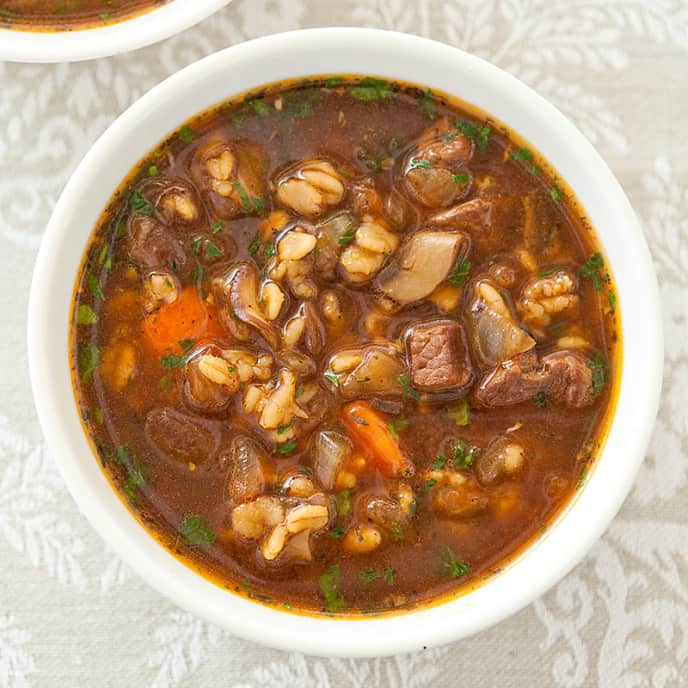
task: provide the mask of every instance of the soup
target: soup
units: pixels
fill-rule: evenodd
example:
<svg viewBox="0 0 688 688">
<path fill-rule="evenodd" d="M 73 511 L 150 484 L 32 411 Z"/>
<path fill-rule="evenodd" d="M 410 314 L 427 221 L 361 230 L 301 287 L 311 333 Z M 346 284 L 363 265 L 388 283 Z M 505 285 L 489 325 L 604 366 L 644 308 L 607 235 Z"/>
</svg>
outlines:
<svg viewBox="0 0 688 688">
<path fill-rule="evenodd" d="M 73 364 L 76 398 L 106 474 L 140 520 L 174 554 L 218 584 L 263 602 L 315 613 L 356 614 L 408 608 L 476 587 L 537 537 L 580 488 L 603 440 L 614 399 L 618 322 L 613 284 L 591 227 L 562 182 L 513 133 L 431 90 L 370 78 L 329 78 L 277 85 L 220 106 L 185 124 L 137 167 L 116 193 L 93 234 L 76 286 L 73 315 Z"/>
<path fill-rule="evenodd" d="M 4 24 L 13 29 L 38 30 L 69 30 L 77 28 L 84 28 L 118 22 L 154 8 L 169 0 L 0 0 L 0 25 Z"/>
</svg>

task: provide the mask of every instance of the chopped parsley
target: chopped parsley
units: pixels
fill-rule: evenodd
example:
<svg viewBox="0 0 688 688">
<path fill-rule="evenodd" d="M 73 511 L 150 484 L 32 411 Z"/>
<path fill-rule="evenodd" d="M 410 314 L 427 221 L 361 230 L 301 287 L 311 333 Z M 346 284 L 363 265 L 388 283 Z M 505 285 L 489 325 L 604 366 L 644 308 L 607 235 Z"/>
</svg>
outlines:
<svg viewBox="0 0 688 688">
<path fill-rule="evenodd" d="M 276 431 L 278 435 L 281 435 L 286 433 L 289 429 L 293 427 L 296 421 L 292 419 L 289 423 L 281 425 L 278 426 Z M 235 368 L 229 371 L 231 372 L 235 372 Z"/>
<path fill-rule="evenodd" d="M 611 311 L 615 311 L 616 309 L 617 299 L 615 293 L 610 291 L 608 294 L 608 300 Z"/>
<path fill-rule="evenodd" d="M 345 528 L 343 524 L 338 524 L 330 530 L 329 534 L 331 538 L 338 539 L 342 538 L 345 533 Z"/>
<path fill-rule="evenodd" d="M 599 271 L 604 267 L 604 260 L 602 255 L 598 251 L 589 257 L 582 265 L 579 272 L 581 278 L 590 280 L 595 291 L 601 291 L 603 287 L 603 278 Z"/>
<path fill-rule="evenodd" d="M 111 460 L 122 465 L 125 469 L 126 473 L 126 478 L 122 487 L 122 491 L 129 500 L 133 502 L 136 498 L 136 493 L 135 488 L 139 487 L 145 483 L 144 467 L 140 460 L 134 453 L 130 451 L 127 444 L 121 445 L 113 452 L 108 456 Z"/>
<path fill-rule="evenodd" d="M 607 382 L 608 372 L 608 366 L 604 356 L 598 351 L 592 361 L 588 364 L 592 374 L 593 391 L 596 395 L 601 391 Z"/>
<path fill-rule="evenodd" d="M 458 288 L 463 285 L 468 277 L 472 266 L 471 261 L 467 258 L 463 258 L 458 261 L 453 270 L 450 274 L 448 279 L 450 284 L 453 288 Z"/>
<path fill-rule="evenodd" d="M 179 531 L 188 546 L 199 547 L 206 550 L 216 539 L 216 534 L 209 528 L 200 515 L 196 514 L 186 513 L 183 518 L 179 528 Z"/>
<path fill-rule="evenodd" d="M 245 188 L 240 183 L 235 180 L 231 181 L 232 186 L 238 195 L 245 213 L 250 215 L 252 214 L 259 215 L 263 213 L 265 209 L 265 203 L 264 199 L 257 197 L 251 198 Z"/>
<path fill-rule="evenodd" d="M 77 354 L 77 365 L 81 381 L 85 386 L 91 383 L 93 373 L 100 362 L 100 350 L 97 345 L 91 342 L 78 345 Z"/>
<path fill-rule="evenodd" d="M 329 567 L 319 578 L 319 587 L 325 601 L 325 610 L 328 612 L 335 612 L 340 611 L 346 606 L 346 602 L 340 591 L 340 568 L 338 563 Z"/>
<path fill-rule="evenodd" d="M 561 268 L 556 265 L 545 265 L 538 271 L 537 276 L 538 278 L 548 277 L 557 273 Z"/>
<path fill-rule="evenodd" d="M 399 440 L 399 432 L 407 428 L 410 422 L 402 415 L 401 415 L 387 422 L 387 426 L 394 440 L 397 441 Z"/>
<path fill-rule="evenodd" d="M 357 85 L 349 87 L 349 92 L 352 97 L 362 101 L 374 101 L 389 97 L 391 94 L 391 89 L 387 81 L 370 77 L 364 77 Z"/>
<path fill-rule="evenodd" d="M 455 468 L 460 469 L 470 468 L 477 452 L 476 448 L 468 449 L 465 441 L 462 440 L 458 440 L 453 449 L 452 461 Z"/>
<path fill-rule="evenodd" d="M 366 569 L 359 572 L 359 578 L 365 583 L 372 582 L 382 577 L 381 573 L 374 569 Z"/>
<path fill-rule="evenodd" d="M 444 466 L 447 460 L 447 456 L 443 454 L 439 454 L 435 460 L 432 465 L 432 470 L 441 470 Z"/>
<path fill-rule="evenodd" d="M 540 391 L 535 395 L 533 402 L 537 407 L 544 407 L 548 406 L 551 402 L 551 400 L 544 392 Z"/>
<path fill-rule="evenodd" d="M 437 483 L 437 479 L 432 478 L 426 481 L 420 491 L 420 496 L 425 496 Z"/>
<path fill-rule="evenodd" d="M 525 148 L 510 151 L 509 156 L 512 160 L 521 161 L 527 161 L 533 159 L 533 154 L 529 149 Z"/>
<path fill-rule="evenodd" d="M 220 219 L 220 220 L 216 221 L 210 228 L 210 230 L 211 234 L 215 234 L 219 232 L 224 226 L 224 221 Z"/>
<path fill-rule="evenodd" d="M 267 115 L 271 111 L 271 107 L 262 99 L 253 99 L 249 101 L 255 112 L 258 116 L 263 117 Z"/>
<path fill-rule="evenodd" d="M 202 241 L 202 237 L 195 237 L 191 242 L 191 247 L 192 251 L 195 255 L 199 255 L 200 253 L 201 245 Z"/>
<path fill-rule="evenodd" d="M 424 169 L 431 169 L 432 165 L 430 161 L 423 159 L 412 159 L 410 162 L 410 169 L 415 169 L 419 168 Z"/>
<path fill-rule="evenodd" d="M 470 180 L 470 175 L 467 173 L 460 173 L 458 174 L 452 174 L 452 179 L 455 183 L 459 184 L 468 183 Z"/>
<path fill-rule="evenodd" d="M 139 190 L 134 190 L 130 195 L 128 203 L 130 210 L 136 213 L 147 215 L 152 214 L 153 210 L 151 205 L 141 193 Z"/>
<path fill-rule="evenodd" d="M 392 533 L 394 538 L 399 540 L 404 538 L 404 533 L 403 529 L 399 523 L 395 523 L 393 529 Z"/>
<path fill-rule="evenodd" d="M 552 185 L 549 189 L 549 194 L 553 201 L 557 202 L 561 199 L 562 193 L 560 189 L 555 185 Z"/>
<path fill-rule="evenodd" d="M 339 387 L 339 376 L 332 371 L 328 370 L 323 373 L 323 375 L 326 379 L 332 383 L 334 387 Z"/>
<path fill-rule="evenodd" d="M 153 164 L 149 166 L 148 171 L 149 176 L 157 176 L 159 172 L 157 165 Z"/>
<path fill-rule="evenodd" d="M 339 85 L 343 83 L 344 81 L 343 77 L 331 77 L 324 80 L 324 86 L 331 88 Z"/>
<path fill-rule="evenodd" d="M 160 363 L 163 368 L 170 370 L 182 368 L 186 362 L 186 357 L 175 354 L 167 354 L 169 355 L 161 356 Z"/>
<path fill-rule="evenodd" d="M 93 274 L 88 274 L 87 279 L 87 283 L 89 290 L 94 297 L 102 301 L 105 301 L 105 297 L 103 293 L 102 289 L 98 280 Z"/>
<path fill-rule="evenodd" d="M 576 487 L 577 490 L 582 488 L 586 482 L 587 474 L 586 468 L 584 467 L 581 471 L 579 475 L 579 478 L 577 482 Z"/>
<path fill-rule="evenodd" d="M 296 440 L 290 440 L 285 443 L 277 449 L 277 453 L 284 455 L 288 455 L 294 452 L 298 446 Z"/>
<path fill-rule="evenodd" d="M 428 88 L 427 91 L 421 93 L 418 97 L 419 105 L 424 109 L 426 113 L 431 119 L 435 119 L 436 115 L 436 109 L 435 104 L 433 100 L 433 96 L 432 92 L 430 88 Z"/>
<path fill-rule="evenodd" d="M 97 323 L 97 316 L 93 309 L 87 304 L 80 304 L 77 309 L 76 314 L 76 321 L 78 325 L 91 325 Z"/>
<path fill-rule="evenodd" d="M 345 488 L 335 494 L 334 501 L 335 499 L 335 505 L 337 516 L 342 517 L 347 515 L 351 512 L 352 504 L 352 492 L 351 488 Z"/>
<path fill-rule="evenodd" d="M 253 255 L 257 253 L 260 248 L 262 243 L 260 238 L 257 234 L 248 246 L 248 251 L 249 255 Z"/>
<path fill-rule="evenodd" d="M 338 243 L 341 247 L 347 245 L 353 241 L 355 237 L 357 231 L 357 227 L 352 223 L 338 239 Z"/>
<path fill-rule="evenodd" d="M 448 416 L 458 426 L 465 426 L 469 424 L 470 420 L 470 404 L 467 398 L 463 398 L 456 405 L 448 407 Z"/>
<path fill-rule="evenodd" d="M 270 244 L 266 247 L 265 252 L 266 257 L 273 257 L 276 255 L 277 251 L 276 247 L 273 242 L 272 244 Z"/>
<path fill-rule="evenodd" d="M 190 143 L 194 140 L 195 136 L 194 132 L 188 124 L 184 124 L 179 130 L 177 135 L 180 140 L 186 143 Z"/>
<path fill-rule="evenodd" d="M 449 546 L 445 545 L 439 551 L 437 555 L 439 566 L 439 573 L 442 577 L 455 579 L 466 576 L 470 571 L 470 567 L 464 562 L 460 560 Z"/>
<path fill-rule="evenodd" d="M 411 387 L 411 379 L 409 375 L 401 375 L 397 378 L 397 382 L 400 386 L 402 390 L 402 395 L 404 399 L 408 399 L 419 400 L 419 394 L 416 390 Z"/>
<path fill-rule="evenodd" d="M 465 136 L 476 143 L 481 153 L 484 153 L 487 147 L 491 133 L 490 127 L 486 125 L 481 126 L 471 122 L 465 121 L 454 121 L 454 127 L 456 128 Z"/>
<path fill-rule="evenodd" d="M 223 252 L 220 248 L 210 241 L 206 241 L 205 248 L 206 252 L 206 256 L 210 258 L 215 257 L 222 256 Z"/>
<path fill-rule="evenodd" d="M 388 585 L 393 585 L 394 581 L 394 574 L 393 569 L 389 568 L 385 568 L 383 572 L 383 577 L 385 581 Z"/>
</svg>

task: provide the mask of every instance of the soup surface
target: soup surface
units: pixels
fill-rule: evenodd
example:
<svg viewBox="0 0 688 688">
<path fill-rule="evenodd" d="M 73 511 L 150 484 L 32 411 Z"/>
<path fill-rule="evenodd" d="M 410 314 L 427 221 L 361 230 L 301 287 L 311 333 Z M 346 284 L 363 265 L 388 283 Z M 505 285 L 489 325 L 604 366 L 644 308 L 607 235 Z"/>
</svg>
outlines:
<svg viewBox="0 0 688 688">
<path fill-rule="evenodd" d="M 68 30 L 95 26 L 112 23 L 126 19 L 163 4 L 169 0 L 0 0 L 0 26 L 7 25 L 11 28 L 33 30 Z"/>
<path fill-rule="evenodd" d="M 561 183 L 512 133 L 429 91 L 371 78 L 333 77 L 274 87 L 225 104 L 184 125 L 134 170 L 118 191 L 94 233 L 76 287 L 73 317 L 73 364 L 77 400 L 105 471 L 136 514 L 174 553 L 218 583 L 259 600 L 296 609 L 348 614 L 402 608 L 477 584 L 537 536 L 580 487 L 604 437 L 606 420 L 613 404 L 617 317 L 614 289 L 592 231 Z"/>
</svg>

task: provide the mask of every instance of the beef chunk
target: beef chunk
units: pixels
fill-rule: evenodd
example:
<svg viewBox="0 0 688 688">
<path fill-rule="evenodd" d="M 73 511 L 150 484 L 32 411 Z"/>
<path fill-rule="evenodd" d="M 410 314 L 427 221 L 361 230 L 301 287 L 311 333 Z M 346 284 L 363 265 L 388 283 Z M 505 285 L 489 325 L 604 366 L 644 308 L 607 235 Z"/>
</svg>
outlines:
<svg viewBox="0 0 688 688">
<path fill-rule="evenodd" d="M 129 246 L 129 256 L 142 270 L 163 268 L 170 269 L 174 266 L 178 269 L 186 265 L 186 256 L 182 242 L 166 227 L 151 216 L 137 214 L 130 216 L 128 224 Z"/>
<path fill-rule="evenodd" d="M 592 372 L 585 357 L 578 353 L 566 351 L 551 353 L 540 358 L 532 351 L 503 362 L 485 376 L 472 396 L 476 405 L 489 407 L 513 405 L 531 400 L 540 395 L 546 395 L 552 402 L 571 408 L 577 408 L 590 405 L 594 399 L 592 379 Z"/>
<path fill-rule="evenodd" d="M 464 388 L 472 381 L 473 374 L 463 329 L 457 322 L 449 320 L 434 320 L 413 326 L 407 336 L 407 348 L 411 366 L 412 384 L 417 389 L 430 392 Z"/>
</svg>

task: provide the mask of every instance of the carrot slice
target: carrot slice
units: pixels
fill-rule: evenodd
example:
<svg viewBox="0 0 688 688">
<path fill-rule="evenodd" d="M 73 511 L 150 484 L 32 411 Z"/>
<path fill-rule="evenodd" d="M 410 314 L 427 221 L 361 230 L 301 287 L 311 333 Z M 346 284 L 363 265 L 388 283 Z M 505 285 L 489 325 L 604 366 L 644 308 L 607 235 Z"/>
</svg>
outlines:
<svg viewBox="0 0 688 688">
<path fill-rule="evenodd" d="M 218 321 L 216 310 L 202 299 L 195 287 L 189 286 L 184 288 L 179 296 L 174 302 L 164 305 L 156 311 L 145 318 L 143 322 L 143 329 L 149 343 L 156 352 L 161 353 L 177 347 L 180 340 L 218 337 L 223 335 L 223 331 Z"/>
<path fill-rule="evenodd" d="M 415 471 L 413 463 L 404 455 L 398 443 L 393 437 L 383 417 L 365 401 L 354 401 L 346 405 L 343 410 L 342 421 L 351 438 L 375 463 L 378 469 L 387 477 L 411 477 Z"/>
</svg>

